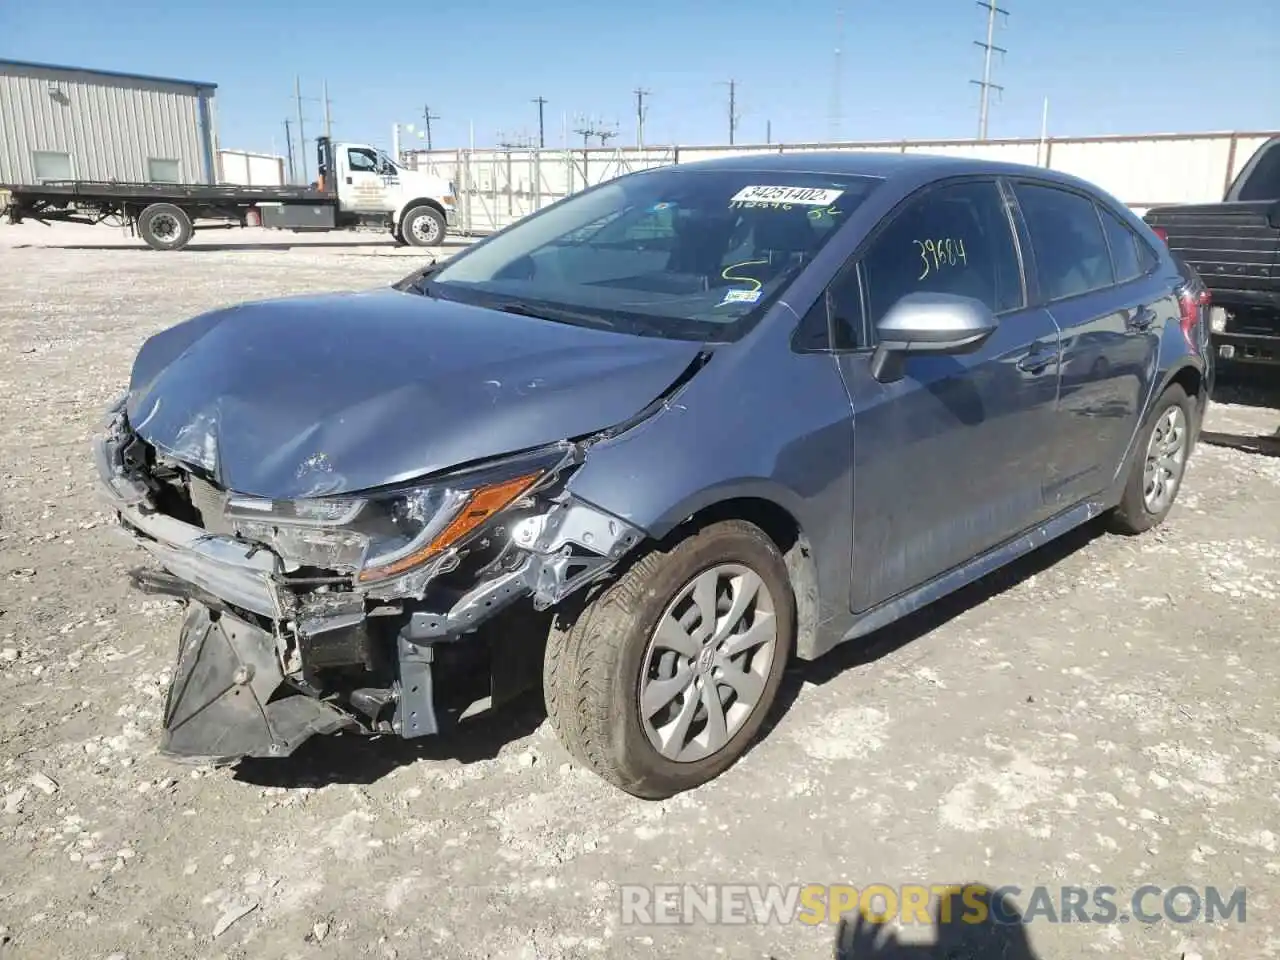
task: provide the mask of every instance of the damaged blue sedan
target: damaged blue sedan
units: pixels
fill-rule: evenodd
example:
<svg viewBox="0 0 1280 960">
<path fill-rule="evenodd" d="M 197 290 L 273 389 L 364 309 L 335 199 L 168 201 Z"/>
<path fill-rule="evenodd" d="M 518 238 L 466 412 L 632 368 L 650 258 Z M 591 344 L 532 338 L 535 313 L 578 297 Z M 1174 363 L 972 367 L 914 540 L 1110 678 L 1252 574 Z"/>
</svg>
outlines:
<svg viewBox="0 0 1280 960">
<path fill-rule="evenodd" d="M 198 316 L 149 338 L 94 444 L 101 485 L 126 532 L 151 558 L 130 573 L 137 587 L 188 602 L 164 717 L 163 752 L 206 761 L 285 756 L 314 734 L 429 735 L 540 684 L 553 726 L 570 753 L 613 785 L 640 797 L 665 797 L 713 779 L 744 753 L 766 717 L 787 665 L 867 634 L 1103 513 L 1117 530 L 1135 534 L 1163 521 L 1174 502 L 1213 387 L 1204 287 L 1126 207 L 1086 183 L 1042 169 L 926 156 L 803 153 L 744 157 L 633 173 L 572 196 L 387 289 L 251 303 Z"/>
</svg>

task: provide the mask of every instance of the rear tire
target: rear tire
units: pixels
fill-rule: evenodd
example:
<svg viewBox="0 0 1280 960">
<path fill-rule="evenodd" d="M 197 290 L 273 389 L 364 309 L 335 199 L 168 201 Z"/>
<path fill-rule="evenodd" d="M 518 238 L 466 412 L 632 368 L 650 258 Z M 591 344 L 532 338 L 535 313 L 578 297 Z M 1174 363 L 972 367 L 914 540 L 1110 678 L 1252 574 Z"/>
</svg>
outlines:
<svg viewBox="0 0 1280 960">
<path fill-rule="evenodd" d="M 406 213 L 400 225 L 400 232 L 404 240 L 410 245 L 419 247 L 438 246 L 444 241 L 447 227 L 445 217 L 435 208 L 425 205 L 419 205 Z"/>
<path fill-rule="evenodd" d="M 737 761 L 756 736 L 777 693 L 794 642 L 795 603 L 785 564 L 776 546 L 758 527 L 740 520 L 715 523 L 668 549 L 651 551 L 588 603 L 568 628 L 551 631 L 544 660 L 544 694 L 550 723 L 570 754 L 608 782 L 637 797 L 658 800 L 709 782 Z"/>
<path fill-rule="evenodd" d="M 180 250 L 187 245 L 193 233 L 192 221 L 186 212 L 173 204 L 165 203 L 155 203 L 145 208 L 137 219 L 137 229 L 145 243 L 154 250 Z"/>
<path fill-rule="evenodd" d="M 1163 522 L 1175 502 L 1182 483 L 1194 433 L 1195 406 L 1179 384 L 1171 384 L 1156 402 L 1138 439 L 1130 472 L 1120 504 L 1112 512 L 1109 525 L 1114 532 L 1129 535 L 1145 532 Z"/>
</svg>

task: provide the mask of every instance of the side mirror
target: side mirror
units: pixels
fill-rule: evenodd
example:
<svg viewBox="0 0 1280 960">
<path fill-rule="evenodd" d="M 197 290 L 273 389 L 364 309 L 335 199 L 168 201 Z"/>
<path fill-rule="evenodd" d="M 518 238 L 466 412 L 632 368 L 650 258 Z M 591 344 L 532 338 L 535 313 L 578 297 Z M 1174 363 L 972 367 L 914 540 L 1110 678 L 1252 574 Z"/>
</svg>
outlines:
<svg viewBox="0 0 1280 960">
<path fill-rule="evenodd" d="M 879 381 L 888 382 L 902 378 L 903 362 L 907 355 L 920 353 L 937 354 L 963 354 L 977 349 L 998 326 L 998 321 L 988 307 L 979 300 L 953 294 L 916 292 L 905 295 L 891 307 L 877 325 L 878 343 L 871 360 L 871 373 Z"/>
</svg>

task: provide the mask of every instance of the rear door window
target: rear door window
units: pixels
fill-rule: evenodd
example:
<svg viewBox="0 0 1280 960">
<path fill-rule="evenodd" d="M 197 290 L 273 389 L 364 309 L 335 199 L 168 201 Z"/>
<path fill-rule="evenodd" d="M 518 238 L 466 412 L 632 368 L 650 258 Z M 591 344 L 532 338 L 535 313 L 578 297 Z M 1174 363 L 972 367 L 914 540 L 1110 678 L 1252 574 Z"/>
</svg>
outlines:
<svg viewBox="0 0 1280 960">
<path fill-rule="evenodd" d="M 874 239 L 861 260 L 870 322 L 874 326 L 899 299 L 911 292 L 947 293 L 980 299 L 996 314 L 1020 308 L 1023 304 L 1021 274 L 1014 239 L 999 189 L 995 181 L 962 181 L 932 189 L 906 205 Z"/>
<path fill-rule="evenodd" d="M 1112 285 L 1115 281 L 1110 255 L 1096 208 L 1092 200 L 1080 194 L 1047 185 L 1019 182 L 1014 188 L 1032 243 L 1042 296 L 1050 302 L 1083 294 Z"/>
<path fill-rule="evenodd" d="M 1140 261 L 1139 240 L 1135 233 L 1114 214 L 1104 206 L 1099 205 L 1099 210 L 1110 251 L 1116 283 L 1123 283 L 1136 278 L 1145 272 Z"/>
</svg>

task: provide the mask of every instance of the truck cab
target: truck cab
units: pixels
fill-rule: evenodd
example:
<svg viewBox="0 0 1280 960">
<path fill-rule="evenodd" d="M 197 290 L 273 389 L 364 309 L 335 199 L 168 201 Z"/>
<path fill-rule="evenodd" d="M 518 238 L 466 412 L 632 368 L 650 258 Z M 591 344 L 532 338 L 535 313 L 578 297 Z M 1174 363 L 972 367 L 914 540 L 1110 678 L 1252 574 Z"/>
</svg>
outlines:
<svg viewBox="0 0 1280 960">
<path fill-rule="evenodd" d="M 377 148 L 365 144 L 346 142 L 330 142 L 320 138 L 320 188 L 331 188 L 336 196 L 338 225 L 386 224 L 398 241 L 417 246 L 437 245 L 442 242 L 449 227 L 456 223 L 454 185 L 443 178 L 405 167 Z"/>
</svg>

